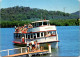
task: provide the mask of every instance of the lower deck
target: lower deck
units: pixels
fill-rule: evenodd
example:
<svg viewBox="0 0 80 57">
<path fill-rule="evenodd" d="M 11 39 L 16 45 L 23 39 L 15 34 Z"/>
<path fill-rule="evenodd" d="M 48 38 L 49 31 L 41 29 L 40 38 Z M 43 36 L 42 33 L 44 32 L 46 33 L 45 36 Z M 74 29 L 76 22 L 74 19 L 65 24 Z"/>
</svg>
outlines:
<svg viewBox="0 0 80 57">
<path fill-rule="evenodd" d="M 37 39 L 37 43 L 48 43 L 55 42 L 59 42 L 58 39 L 58 37 L 56 36 L 51 36 L 49 37 L 45 37 L 33 39 L 24 39 L 24 43 L 22 43 L 22 39 L 14 39 L 13 43 L 20 44 L 27 44 L 27 42 L 28 40 L 30 44 L 31 41 L 36 41 Z"/>
<path fill-rule="evenodd" d="M 33 52 L 22 53 L 16 54 L 15 54 L 7 56 L 2 56 L 5 57 L 12 57 L 25 55 L 30 54 L 32 55 L 37 54 L 42 54 L 40 53 L 44 54 L 42 53 L 48 53 L 48 50 L 37 50 Z"/>
</svg>

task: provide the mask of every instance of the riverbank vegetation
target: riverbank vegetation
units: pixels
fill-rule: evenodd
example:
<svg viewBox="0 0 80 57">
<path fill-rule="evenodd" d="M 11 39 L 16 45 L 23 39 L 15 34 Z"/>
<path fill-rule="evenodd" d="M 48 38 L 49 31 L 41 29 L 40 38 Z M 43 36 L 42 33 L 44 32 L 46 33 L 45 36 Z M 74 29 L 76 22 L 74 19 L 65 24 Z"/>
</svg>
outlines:
<svg viewBox="0 0 80 57">
<path fill-rule="evenodd" d="M 65 20 L 50 20 L 50 24 L 52 25 L 61 26 L 78 26 L 79 25 L 79 21 L 76 19 L 67 19 Z M 1 27 L 4 27 L 2 28 L 6 27 L 10 27 L 19 26 L 23 26 L 24 24 L 28 24 L 32 22 L 31 20 L 27 20 L 25 21 L 1 21 Z"/>
</svg>

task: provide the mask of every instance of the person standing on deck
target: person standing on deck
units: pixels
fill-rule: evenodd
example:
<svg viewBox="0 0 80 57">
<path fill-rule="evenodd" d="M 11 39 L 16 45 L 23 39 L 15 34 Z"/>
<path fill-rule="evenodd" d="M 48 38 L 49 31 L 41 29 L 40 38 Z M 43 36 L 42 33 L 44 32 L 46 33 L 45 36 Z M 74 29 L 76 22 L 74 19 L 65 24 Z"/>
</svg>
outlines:
<svg viewBox="0 0 80 57">
<path fill-rule="evenodd" d="M 32 28 L 34 27 L 30 24 L 29 23 L 28 28 Z"/>
<path fill-rule="evenodd" d="M 25 43 L 24 37 L 22 37 L 22 43 Z"/>
<path fill-rule="evenodd" d="M 27 41 L 27 49 L 29 53 L 29 41 Z"/>
<path fill-rule="evenodd" d="M 31 41 L 32 45 L 32 51 L 34 51 L 35 47 L 34 41 Z"/>
<path fill-rule="evenodd" d="M 32 43 L 29 44 L 30 51 L 32 51 Z"/>
<path fill-rule="evenodd" d="M 36 47 L 38 47 L 37 43 L 37 39 L 34 43 L 35 45 L 35 50 L 39 49 Z"/>
<path fill-rule="evenodd" d="M 38 42 L 37 45 L 38 50 L 40 50 L 40 44 Z"/>
</svg>

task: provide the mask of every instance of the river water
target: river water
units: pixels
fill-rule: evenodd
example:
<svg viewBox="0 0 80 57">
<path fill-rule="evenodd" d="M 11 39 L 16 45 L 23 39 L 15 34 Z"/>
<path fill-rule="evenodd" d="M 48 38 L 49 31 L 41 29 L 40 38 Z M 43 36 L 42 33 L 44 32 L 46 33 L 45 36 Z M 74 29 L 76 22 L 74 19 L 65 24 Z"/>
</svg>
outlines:
<svg viewBox="0 0 80 57">
<path fill-rule="evenodd" d="M 48 55 L 44 55 L 47 56 L 80 56 L 80 43 L 79 30 L 79 26 L 57 26 L 58 37 L 60 42 L 58 44 L 58 48 L 54 49 L 52 49 L 52 53 Z M 14 28 L 0 28 L 1 32 L 0 33 L 0 50 L 11 49 L 17 47 L 13 45 L 12 41 L 14 40 L 14 35 L 13 37 L 14 33 L 13 35 L 14 31 Z M 1 55 L 3 56 L 7 55 L 7 54 L 6 50 L 5 52 L 2 52 Z M 16 52 L 12 51 L 9 53 L 12 54 Z"/>
</svg>

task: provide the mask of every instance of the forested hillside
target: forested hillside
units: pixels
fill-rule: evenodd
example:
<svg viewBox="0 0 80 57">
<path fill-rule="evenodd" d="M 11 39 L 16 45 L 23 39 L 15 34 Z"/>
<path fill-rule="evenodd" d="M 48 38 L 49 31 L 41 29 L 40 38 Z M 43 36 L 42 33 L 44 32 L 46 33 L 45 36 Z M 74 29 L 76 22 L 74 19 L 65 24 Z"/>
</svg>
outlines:
<svg viewBox="0 0 80 57">
<path fill-rule="evenodd" d="M 3 27 L 8 27 L 21 26 L 25 24 L 27 24 L 33 21 L 37 20 L 46 19 L 50 20 L 50 23 L 54 25 L 61 26 L 72 26 L 76 25 L 74 26 L 79 25 L 78 16 L 79 15 L 77 15 L 66 13 L 59 11 L 51 11 L 40 9 L 27 7 L 19 6 L 21 7 L 17 6 L 16 6 L 14 7 L 6 8 L 2 8 L 1 11 L 1 17 L 0 21 L 1 19 L 0 26 Z"/>
<path fill-rule="evenodd" d="M 79 16 L 79 11 L 72 13 L 72 15 L 76 15 Z"/>
<path fill-rule="evenodd" d="M 13 7 L 1 9 L 1 21 L 20 21 L 30 19 L 31 20 L 36 19 L 34 20 L 38 19 L 42 19 L 40 18 L 45 19 L 75 19 L 78 17 L 76 15 L 72 15 L 68 13 L 66 13 L 59 11 L 49 11 L 41 9 L 34 8 L 19 6 L 21 7 L 18 6 L 14 6 L 16 7 Z"/>
</svg>

